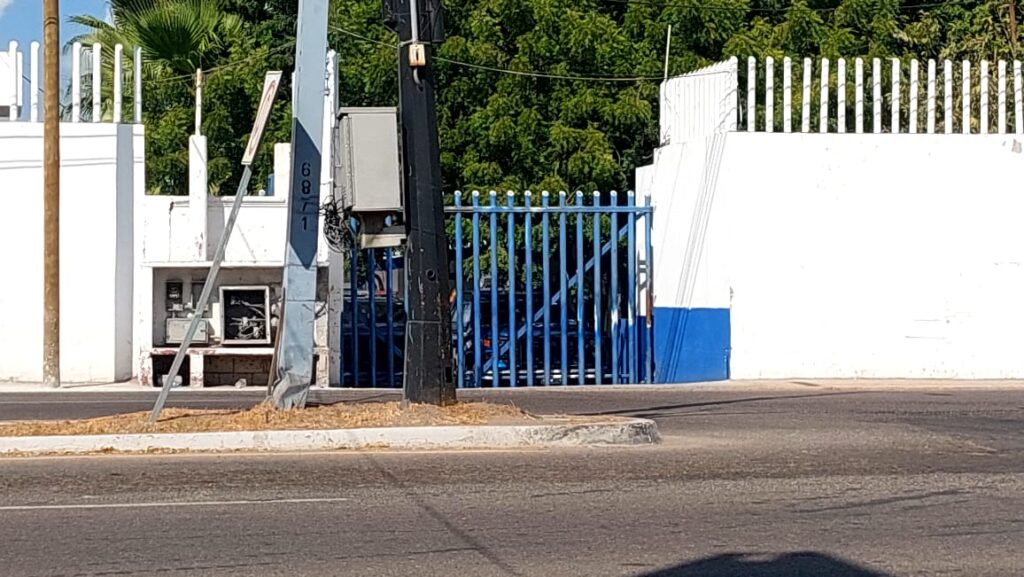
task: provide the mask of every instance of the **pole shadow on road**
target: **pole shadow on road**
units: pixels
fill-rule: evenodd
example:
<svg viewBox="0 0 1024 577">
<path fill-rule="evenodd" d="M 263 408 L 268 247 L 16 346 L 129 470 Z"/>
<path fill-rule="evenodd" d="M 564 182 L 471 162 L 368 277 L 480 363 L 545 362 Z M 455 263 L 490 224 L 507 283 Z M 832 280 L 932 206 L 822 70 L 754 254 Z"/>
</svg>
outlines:
<svg viewBox="0 0 1024 577">
<path fill-rule="evenodd" d="M 876 571 L 827 555 L 814 552 L 794 552 L 773 556 L 768 556 L 760 554 L 732 553 L 711 557 L 641 575 L 638 577 L 894 577 L 888 574 Z"/>
<path fill-rule="evenodd" d="M 666 411 L 685 409 L 691 409 L 740 404 L 824 398 L 828 397 L 858 395 L 862 393 L 855 391 L 791 395 L 765 396 L 695 402 L 666 405 L 616 409 L 592 413 L 588 413 L 589 416 L 610 416 L 625 415 L 644 418 L 654 418 L 672 415 Z"/>
</svg>

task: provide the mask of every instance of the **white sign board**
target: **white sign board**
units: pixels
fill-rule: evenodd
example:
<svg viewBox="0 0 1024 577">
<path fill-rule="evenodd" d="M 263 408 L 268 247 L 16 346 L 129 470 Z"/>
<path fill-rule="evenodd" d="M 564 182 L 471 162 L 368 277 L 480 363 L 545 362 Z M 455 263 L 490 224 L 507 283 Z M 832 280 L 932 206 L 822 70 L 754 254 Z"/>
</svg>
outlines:
<svg viewBox="0 0 1024 577">
<path fill-rule="evenodd" d="M 258 150 L 273 104 L 276 93 L 279 87 L 282 76 L 282 71 L 267 72 L 255 122 L 242 161 L 243 166 L 251 165 Z"/>
</svg>

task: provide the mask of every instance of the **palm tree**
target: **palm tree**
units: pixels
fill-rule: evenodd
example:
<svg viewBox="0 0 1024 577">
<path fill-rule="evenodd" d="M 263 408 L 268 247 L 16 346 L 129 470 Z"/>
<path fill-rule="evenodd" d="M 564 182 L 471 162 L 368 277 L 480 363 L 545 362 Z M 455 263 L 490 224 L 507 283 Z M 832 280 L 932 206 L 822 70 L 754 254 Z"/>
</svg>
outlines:
<svg viewBox="0 0 1024 577">
<path fill-rule="evenodd" d="M 242 28 L 241 19 L 225 10 L 225 0 L 109 0 L 109 21 L 87 15 L 71 16 L 70 22 L 90 28 L 90 32 L 71 39 L 69 45 L 79 41 L 85 44 L 99 43 L 112 50 L 115 44 L 122 44 L 127 48 L 142 47 L 144 60 L 151 65 L 157 65 L 177 75 L 188 75 L 200 68 L 211 66 L 224 56 L 228 44 L 225 40 L 239 34 Z"/>
<path fill-rule="evenodd" d="M 70 16 L 69 21 L 90 29 L 87 33 L 71 38 L 63 49 L 68 52 L 77 41 L 88 47 L 98 42 L 102 47 L 103 77 L 110 79 L 114 71 L 114 49 L 117 44 L 122 44 L 129 59 L 137 46 L 142 49 L 144 81 L 165 81 L 179 79 L 185 83 L 199 69 L 207 69 L 218 64 L 228 56 L 229 40 L 242 33 L 243 23 L 239 17 L 225 10 L 226 0 L 109 0 L 108 20 L 89 15 Z M 83 110 L 88 116 L 91 104 L 91 77 L 84 75 L 82 84 L 84 97 Z M 103 85 L 103 108 L 105 118 L 111 114 L 112 86 L 109 82 Z M 124 86 L 131 86 L 134 68 L 129 66 L 121 72 L 126 81 Z"/>
</svg>

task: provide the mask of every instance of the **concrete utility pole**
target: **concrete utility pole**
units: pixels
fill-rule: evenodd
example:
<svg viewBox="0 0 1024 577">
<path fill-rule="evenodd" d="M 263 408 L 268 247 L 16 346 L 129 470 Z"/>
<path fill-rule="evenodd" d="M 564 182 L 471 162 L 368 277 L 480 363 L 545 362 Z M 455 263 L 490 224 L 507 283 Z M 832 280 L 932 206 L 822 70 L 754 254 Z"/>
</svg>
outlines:
<svg viewBox="0 0 1024 577">
<path fill-rule="evenodd" d="M 405 196 L 405 214 L 408 236 L 405 258 L 407 285 L 407 319 L 404 376 L 404 396 L 407 401 L 445 405 L 455 402 L 449 301 L 450 285 L 446 235 L 444 222 L 439 145 L 432 68 L 433 45 L 443 41 L 443 24 L 440 0 L 384 0 L 385 12 L 389 13 L 388 24 L 399 33 L 400 45 L 400 105 Z"/>
<path fill-rule="evenodd" d="M 280 350 L 276 354 L 277 372 L 272 393 L 274 405 L 280 409 L 304 407 L 313 376 L 313 366 L 320 200 L 321 151 L 324 107 L 324 85 L 327 51 L 328 0 L 299 0 L 293 100 L 291 187 L 289 193 L 289 217 L 283 282 L 284 304 L 282 313 Z"/>
<path fill-rule="evenodd" d="M 43 356 L 43 379 L 45 386 L 60 388 L 60 237 L 59 223 L 60 203 L 60 139 L 59 94 L 60 59 L 59 42 L 59 15 L 58 0 L 43 0 L 44 72 L 44 225 Z"/>
</svg>

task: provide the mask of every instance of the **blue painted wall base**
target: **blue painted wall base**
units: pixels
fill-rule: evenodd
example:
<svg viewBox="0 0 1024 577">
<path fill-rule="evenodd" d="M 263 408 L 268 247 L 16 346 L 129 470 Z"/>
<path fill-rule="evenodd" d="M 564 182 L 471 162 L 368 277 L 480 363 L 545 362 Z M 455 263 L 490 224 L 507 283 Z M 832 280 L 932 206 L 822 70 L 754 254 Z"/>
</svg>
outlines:
<svg viewBox="0 0 1024 577">
<path fill-rule="evenodd" d="M 654 307 L 654 333 L 655 383 L 680 383 L 728 380 L 731 335 L 729 309 L 719 309 Z"/>
</svg>

